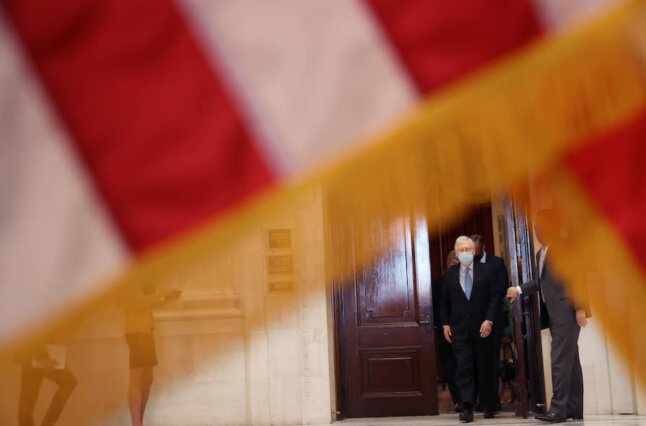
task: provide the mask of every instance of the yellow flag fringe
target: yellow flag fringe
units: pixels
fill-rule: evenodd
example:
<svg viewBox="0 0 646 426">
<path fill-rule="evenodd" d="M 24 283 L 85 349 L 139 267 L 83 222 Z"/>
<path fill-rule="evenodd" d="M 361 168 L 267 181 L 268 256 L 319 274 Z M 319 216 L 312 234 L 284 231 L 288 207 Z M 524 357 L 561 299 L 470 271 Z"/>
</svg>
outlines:
<svg viewBox="0 0 646 426">
<path fill-rule="evenodd" d="M 263 275 L 252 270 L 265 264 L 247 264 L 247 255 L 260 245 L 259 237 L 272 223 L 298 224 L 303 233 L 293 247 L 296 258 L 307 261 L 324 256 L 325 228 L 308 229 L 309 214 L 319 215 L 323 224 L 330 220 L 384 227 L 404 217 L 425 221 L 432 233 L 441 225 L 457 223 L 473 204 L 488 200 L 491 195 L 511 191 L 532 172 L 548 169 L 559 162 L 561 155 L 646 107 L 646 2 L 629 1 L 586 27 L 546 39 L 501 60 L 425 100 L 392 127 L 373 136 L 356 151 L 319 168 L 311 174 L 297 177 L 198 228 L 140 255 L 127 271 L 103 287 L 107 290 L 81 306 L 73 306 L 37 329 L 27 330 L 10 345 L 0 348 L 0 354 L 6 361 L 52 335 L 72 337 L 109 323 L 120 324 L 118 310 L 111 308 L 127 300 L 132 289 L 151 283 L 180 289 L 196 281 L 211 283 L 214 294 L 243 296 L 251 292 L 266 291 Z M 589 298 L 611 337 L 621 336 L 622 351 L 646 383 L 646 371 L 642 339 L 637 335 L 629 336 L 637 347 L 631 346 L 625 329 L 620 333 L 619 325 L 644 315 L 634 303 L 646 295 L 624 293 L 645 280 L 636 265 L 630 263 L 625 248 L 567 177 L 560 175 L 551 182 L 570 199 L 585 216 L 586 227 L 592 235 L 579 236 L 575 243 L 587 253 L 599 244 L 613 253 L 601 260 L 600 267 L 622 268 L 630 285 L 614 286 L 611 295 L 604 280 L 593 281 Z M 268 310 L 249 305 L 242 308 L 248 329 L 259 329 L 283 318 L 309 295 L 323 293 L 333 277 L 342 277 L 379 256 L 388 246 L 359 248 L 348 239 L 346 247 L 329 247 L 329 254 L 318 278 L 294 280 L 295 293 L 274 297 Z M 565 247 L 556 248 L 558 264 L 572 284 L 574 293 L 579 296 L 585 284 L 567 272 L 572 256 Z M 621 322 L 610 314 L 629 297 L 631 301 L 623 311 Z M 565 212 L 571 207 L 565 202 L 560 208 Z M 353 250 L 354 257 L 338 255 Z"/>
<path fill-rule="evenodd" d="M 588 197 L 576 178 L 566 167 L 557 164 L 544 171 L 533 180 L 535 198 L 550 200 L 548 208 L 551 220 L 542 225 L 541 234 L 545 241 L 549 241 L 549 247 L 554 268 L 568 286 L 570 295 L 579 307 L 589 308 L 589 314 L 599 322 L 605 333 L 626 362 L 628 368 L 640 381 L 642 388 L 646 385 L 646 281 L 646 273 L 633 254 L 605 216 Z M 515 190 L 515 200 L 528 211 L 540 210 L 533 206 L 527 192 Z"/>
</svg>

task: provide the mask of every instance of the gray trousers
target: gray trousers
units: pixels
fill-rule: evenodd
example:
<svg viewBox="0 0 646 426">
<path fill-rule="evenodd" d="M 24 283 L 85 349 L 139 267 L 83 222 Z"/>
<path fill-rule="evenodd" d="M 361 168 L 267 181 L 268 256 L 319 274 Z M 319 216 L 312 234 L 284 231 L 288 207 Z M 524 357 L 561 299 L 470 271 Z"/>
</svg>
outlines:
<svg viewBox="0 0 646 426">
<path fill-rule="evenodd" d="M 583 416 L 583 382 L 582 371 L 579 357 L 578 340 L 580 328 L 576 322 L 549 326 L 552 337 L 551 356 L 553 393 L 551 401 L 550 411 L 560 416 Z"/>
</svg>

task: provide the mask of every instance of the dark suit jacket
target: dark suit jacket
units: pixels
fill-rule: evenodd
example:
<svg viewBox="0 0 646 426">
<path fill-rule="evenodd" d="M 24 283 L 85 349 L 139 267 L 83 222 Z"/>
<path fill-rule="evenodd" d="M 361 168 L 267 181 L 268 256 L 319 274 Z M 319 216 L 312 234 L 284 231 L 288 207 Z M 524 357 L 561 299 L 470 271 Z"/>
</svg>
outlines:
<svg viewBox="0 0 646 426">
<path fill-rule="evenodd" d="M 541 307 L 541 328 L 547 328 L 552 324 L 557 325 L 576 322 L 576 309 L 572 301 L 560 279 L 554 275 L 550 263 L 550 253 L 548 249 L 540 281 L 538 277 L 520 286 L 523 295 L 529 295 L 539 291 Z M 539 259 L 539 253 L 536 254 L 536 261 L 540 268 Z"/>
<path fill-rule="evenodd" d="M 485 260 L 485 264 L 490 266 L 495 275 L 496 291 L 503 296 L 506 294 L 507 289 L 509 286 L 509 279 L 507 270 L 503 259 L 487 252 Z M 506 318 L 504 310 L 504 300 L 501 296 L 499 303 L 499 311 L 495 322 L 503 327 L 506 325 Z"/>
<path fill-rule="evenodd" d="M 498 302 L 502 296 L 496 289 L 495 275 L 493 270 L 486 263 L 474 262 L 473 276 L 474 280 L 470 301 L 466 297 L 459 281 L 460 265 L 456 265 L 448 269 L 444 275 L 441 308 L 440 312 L 442 325 L 450 325 L 452 334 L 455 339 L 467 339 L 471 333 L 478 333 L 483 320 L 496 321 Z"/>
</svg>

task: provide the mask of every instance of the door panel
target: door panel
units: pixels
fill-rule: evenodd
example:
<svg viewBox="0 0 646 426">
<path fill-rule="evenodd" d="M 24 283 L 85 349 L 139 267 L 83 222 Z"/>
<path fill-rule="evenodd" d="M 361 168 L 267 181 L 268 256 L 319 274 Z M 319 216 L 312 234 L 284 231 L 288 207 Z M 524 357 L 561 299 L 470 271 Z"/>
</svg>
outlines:
<svg viewBox="0 0 646 426">
<path fill-rule="evenodd" d="M 401 395 L 410 394 L 409 396 L 418 397 L 422 396 L 421 381 L 420 382 L 421 347 L 414 348 L 390 348 L 359 350 L 362 363 L 362 383 L 364 384 L 363 395 L 378 397 L 389 392 L 396 392 Z"/>
<path fill-rule="evenodd" d="M 427 228 L 424 221 L 414 221 L 409 218 L 404 218 L 387 226 L 357 226 L 353 224 L 331 224 L 331 248 L 335 241 L 351 241 L 356 251 L 362 251 L 368 243 L 380 248 L 389 243 L 385 252 L 376 262 L 364 268 L 357 268 L 347 281 L 337 283 L 340 296 L 335 299 L 339 305 L 338 356 L 342 394 L 341 409 L 343 416 L 351 417 L 391 416 L 437 414 L 437 391 L 435 383 L 435 358 L 431 318 L 430 275 Z M 330 255 L 342 255 L 340 250 Z M 339 232 L 350 233 L 349 237 Z"/>
<path fill-rule="evenodd" d="M 357 293 L 356 298 L 358 302 L 358 323 L 360 327 L 381 324 L 391 324 L 401 322 L 415 322 L 415 315 L 414 280 L 410 279 L 409 269 L 412 268 L 410 252 L 403 221 L 397 224 L 401 226 L 401 237 L 397 242 L 397 246 L 388 249 L 385 255 L 371 267 L 356 271 L 355 282 L 360 283 L 355 288 Z"/>
</svg>

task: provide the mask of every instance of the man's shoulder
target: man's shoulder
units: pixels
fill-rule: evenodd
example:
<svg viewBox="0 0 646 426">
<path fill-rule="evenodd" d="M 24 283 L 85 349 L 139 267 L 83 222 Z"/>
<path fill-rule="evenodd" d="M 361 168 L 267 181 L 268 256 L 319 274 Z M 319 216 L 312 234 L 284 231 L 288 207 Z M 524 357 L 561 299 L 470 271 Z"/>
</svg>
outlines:
<svg viewBox="0 0 646 426">
<path fill-rule="evenodd" d="M 504 259 L 498 256 L 491 254 L 487 253 L 487 262 L 485 263 L 490 263 L 491 265 L 496 266 L 502 264 L 504 265 Z"/>
<path fill-rule="evenodd" d="M 479 269 L 486 270 L 490 270 L 497 265 L 497 262 L 493 262 L 495 261 L 489 259 L 489 255 L 486 262 L 474 262 L 474 268 Z"/>
<path fill-rule="evenodd" d="M 453 274 L 459 272 L 460 268 L 460 264 L 455 265 L 451 266 L 445 271 L 445 274 Z"/>
<path fill-rule="evenodd" d="M 485 263 L 479 262 L 475 264 L 474 268 L 474 272 L 491 277 L 495 276 L 494 272 L 498 265 L 498 263 L 488 262 Z"/>
</svg>

